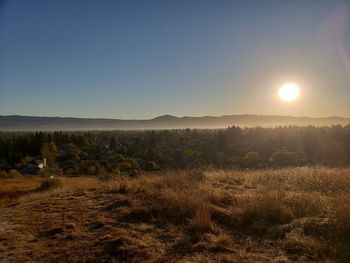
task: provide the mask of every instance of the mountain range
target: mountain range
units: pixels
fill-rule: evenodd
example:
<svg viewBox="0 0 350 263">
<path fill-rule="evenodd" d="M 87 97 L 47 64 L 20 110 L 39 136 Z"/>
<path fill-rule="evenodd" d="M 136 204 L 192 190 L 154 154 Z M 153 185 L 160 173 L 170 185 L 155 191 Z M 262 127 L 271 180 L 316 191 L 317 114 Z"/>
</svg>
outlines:
<svg viewBox="0 0 350 263">
<path fill-rule="evenodd" d="M 26 131 L 45 130 L 49 131 L 58 130 L 128 130 L 153 129 L 166 129 L 189 128 L 226 128 L 230 126 L 235 125 L 242 127 L 251 127 L 255 126 L 268 127 L 272 127 L 289 125 L 306 126 L 310 125 L 317 126 L 345 125 L 350 124 L 350 118 L 338 117 L 313 118 L 309 117 L 277 116 L 279 115 L 256 115 L 243 114 L 239 115 L 227 115 L 215 117 L 214 116 L 192 117 L 178 117 L 170 115 L 164 115 L 151 119 L 135 120 L 96 118 L 49 117 L 27 116 L 12 115 L 10 116 L 0 116 L 0 131 Z"/>
</svg>

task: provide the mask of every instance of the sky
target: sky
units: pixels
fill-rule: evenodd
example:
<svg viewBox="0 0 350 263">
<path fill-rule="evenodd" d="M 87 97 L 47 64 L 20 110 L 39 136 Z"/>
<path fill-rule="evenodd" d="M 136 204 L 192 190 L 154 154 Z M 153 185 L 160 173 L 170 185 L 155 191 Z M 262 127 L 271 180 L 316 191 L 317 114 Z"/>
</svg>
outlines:
<svg viewBox="0 0 350 263">
<path fill-rule="evenodd" d="M 295 0 L 243 0 L 239 1 L 221 0 L 137 0 L 120 1 L 94 0 L 0 0 L 0 115 L 60 116 L 135 119 L 146 119 L 166 114 L 181 116 L 216 116 L 236 114 L 286 115 L 315 117 L 336 116 L 350 117 L 350 1 L 320 0 L 315 1 Z M 300 98 L 290 103 L 282 102 L 277 95 L 279 87 L 286 82 L 296 82 L 300 87 Z"/>
</svg>

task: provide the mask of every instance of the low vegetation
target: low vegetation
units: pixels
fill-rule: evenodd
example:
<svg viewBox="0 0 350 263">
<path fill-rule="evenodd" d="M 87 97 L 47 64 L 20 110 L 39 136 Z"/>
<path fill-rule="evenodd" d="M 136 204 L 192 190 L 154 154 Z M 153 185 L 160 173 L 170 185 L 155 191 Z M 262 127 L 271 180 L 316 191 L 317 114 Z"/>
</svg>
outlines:
<svg viewBox="0 0 350 263">
<path fill-rule="evenodd" d="M 18 171 L 14 169 L 10 169 L 8 172 L 4 171 L 0 171 L 0 179 L 11 178 L 13 178 L 21 176 L 21 175 Z"/>
<path fill-rule="evenodd" d="M 50 176 L 50 177 L 43 181 L 40 186 L 35 190 L 40 191 L 45 191 L 52 190 L 57 188 L 61 188 L 62 187 L 62 183 L 60 179 L 56 177 L 52 176 Z"/>
<path fill-rule="evenodd" d="M 12 262 L 25 261 L 40 261 L 43 257 L 52 262 L 106 261 L 111 262 L 324 262 L 350 262 L 350 169 L 342 168 L 301 167 L 272 170 L 236 171 L 209 170 L 203 171 L 194 170 L 184 171 L 153 172 L 132 177 L 120 176 L 106 180 L 90 177 L 61 177 L 62 187 L 54 190 L 28 194 L 15 199 L 1 208 L 1 228 L 5 234 L 0 243 L 0 259 Z"/>
</svg>

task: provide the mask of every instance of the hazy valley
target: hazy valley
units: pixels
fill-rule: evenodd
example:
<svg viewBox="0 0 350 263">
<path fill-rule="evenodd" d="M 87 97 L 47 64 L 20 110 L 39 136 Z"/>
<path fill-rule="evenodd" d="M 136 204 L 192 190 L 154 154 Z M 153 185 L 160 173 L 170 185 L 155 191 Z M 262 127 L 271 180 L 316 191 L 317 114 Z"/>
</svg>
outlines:
<svg viewBox="0 0 350 263">
<path fill-rule="evenodd" d="M 272 127 L 293 125 L 298 126 L 309 126 L 307 125 L 317 126 L 346 125 L 350 123 L 350 118 L 337 117 L 317 118 L 303 117 L 281 116 L 253 115 L 229 115 L 218 117 L 209 116 L 201 117 L 177 117 L 170 115 L 164 115 L 153 119 L 142 120 L 103 119 L 56 117 L 11 116 L 0 116 L 0 130 L 5 131 L 38 131 L 73 130 L 77 131 L 82 130 L 131 130 L 154 129 L 174 129 L 197 128 L 205 129 L 212 128 L 226 128 L 230 126 L 235 125 L 242 127 L 253 127 L 257 126 L 264 127 Z"/>
</svg>

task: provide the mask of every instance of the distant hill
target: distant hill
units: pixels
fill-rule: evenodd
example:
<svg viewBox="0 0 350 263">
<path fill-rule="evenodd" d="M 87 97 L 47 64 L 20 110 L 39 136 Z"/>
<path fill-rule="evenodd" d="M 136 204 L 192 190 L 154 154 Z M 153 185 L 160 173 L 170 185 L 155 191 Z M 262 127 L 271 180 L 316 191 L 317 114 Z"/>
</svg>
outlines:
<svg viewBox="0 0 350 263">
<path fill-rule="evenodd" d="M 318 118 L 285 116 L 263 115 L 248 115 L 228 115 L 217 117 L 210 116 L 198 117 L 178 117 L 170 115 L 165 115 L 157 117 L 153 119 L 143 120 L 101 119 L 103 118 L 81 118 L 59 117 L 47 117 L 25 116 L 11 115 L 13 116 L 0 116 L 0 131 L 22 131 L 45 130 L 104 130 L 119 129 L 123 130 L 142 129 L 163 129 L 186 128 L 225 128 L 234 125 L 245 127 L 259 126 L 264 127 L 272 127 L 289 125 L 306 126 L 310 125 L 317 126 L 345 125 L 350 124 L 350 118 L 336 117 Z"/>
</svg>

